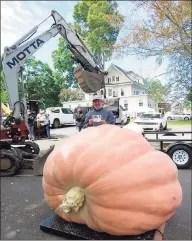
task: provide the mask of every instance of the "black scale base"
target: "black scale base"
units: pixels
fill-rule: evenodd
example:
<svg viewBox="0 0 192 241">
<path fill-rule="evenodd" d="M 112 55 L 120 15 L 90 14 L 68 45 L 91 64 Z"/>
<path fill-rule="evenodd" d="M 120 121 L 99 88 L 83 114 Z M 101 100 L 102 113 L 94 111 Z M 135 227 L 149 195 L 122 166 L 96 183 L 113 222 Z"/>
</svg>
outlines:
<svg viewBox="0 0 192 241">
<path fill-rule="evenodd" d="M 66 239 L 77 240 L 75 239 L 86 240 L 152 240 L 154 239 L 155 231 L 157 230 L 150 231 L 145 233 L 141 235 L 133 236 L 116 236 L 110 235 L 106 233 L 100 233 L 92 230 L 85 225 L 79 224 L 74 223 L 65 221 L 55 214 L 54 214 L 42 221 L 39 228 L 45 232 L 57 235 L 62 237 Z"/>
</svg>

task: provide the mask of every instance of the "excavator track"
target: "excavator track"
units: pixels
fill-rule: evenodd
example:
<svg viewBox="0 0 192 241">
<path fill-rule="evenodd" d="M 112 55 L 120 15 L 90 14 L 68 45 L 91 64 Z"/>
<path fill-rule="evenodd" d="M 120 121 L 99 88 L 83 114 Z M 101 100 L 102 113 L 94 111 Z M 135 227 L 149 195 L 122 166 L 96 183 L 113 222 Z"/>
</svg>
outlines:
<svg viewBox="0 0 192 241">
<path fill-rule="evenodd" d="M 24 162 L 22 154 L 17 150 L 13 149 L 1 149 L 0 155 L 1 167 L 1 177 L 9 177 L 14 175 L 17 174 L 22 167 Z"/>
</svg>

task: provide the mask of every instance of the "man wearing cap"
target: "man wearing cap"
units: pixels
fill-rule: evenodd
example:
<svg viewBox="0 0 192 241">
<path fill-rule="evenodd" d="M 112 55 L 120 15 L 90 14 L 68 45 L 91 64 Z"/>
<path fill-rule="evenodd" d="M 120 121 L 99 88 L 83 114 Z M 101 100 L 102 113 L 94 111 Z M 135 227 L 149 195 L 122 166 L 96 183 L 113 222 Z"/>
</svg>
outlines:
<svg viewBox="0 0 192 241">
<path fill-rule="evenodd" d="M 93 104 L 93 110 L 91 110 L 86 114 L 85 121 L 83 127 L 84 128 L 90 127 L 93 126 L 98 126 L 104 124 L 115 124 L 116 121 L 112 111 L 104 108 L 103 109 L 104 103 L 103 99 L 99 96 L 94 96 L 92 104 Z"/>
</svg>

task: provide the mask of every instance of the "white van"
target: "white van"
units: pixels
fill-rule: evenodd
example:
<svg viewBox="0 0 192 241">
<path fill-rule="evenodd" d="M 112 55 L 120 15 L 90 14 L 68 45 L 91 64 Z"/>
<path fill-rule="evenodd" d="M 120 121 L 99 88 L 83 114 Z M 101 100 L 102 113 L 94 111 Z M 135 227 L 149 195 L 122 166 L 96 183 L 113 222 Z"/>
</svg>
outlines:
<svg viewBox="0 0 192 241">
<path fill-rule="evenodd" d="M 68 108 L 58 107 L 51 107 L 46 109 L 46 112 L 49 116 L 50 123 L 50 127 L 57 128 L 62 125 L 75 125 L 76 122 L 75 121 L 73 112 Z"/>
</svg>

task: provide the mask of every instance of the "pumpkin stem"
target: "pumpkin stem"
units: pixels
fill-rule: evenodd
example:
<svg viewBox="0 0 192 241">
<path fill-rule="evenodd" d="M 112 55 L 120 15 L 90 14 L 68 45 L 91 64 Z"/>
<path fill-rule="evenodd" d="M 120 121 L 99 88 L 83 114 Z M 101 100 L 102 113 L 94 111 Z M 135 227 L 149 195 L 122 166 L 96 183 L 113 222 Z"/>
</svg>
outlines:
<svg viewBox="0 0 192 241">
<path fill-rule="evenodd" d="M 78 212 L 81 206 L 83 206 L 84 201 L 85 197 L 84 191 L 81 188 L 77 187 L 73 187 L 73 188 L 69 190 L 66 194 L 65 198 L 60 206 L 61 210 L 66 213 L 73 212 Z"/>
</svg>

